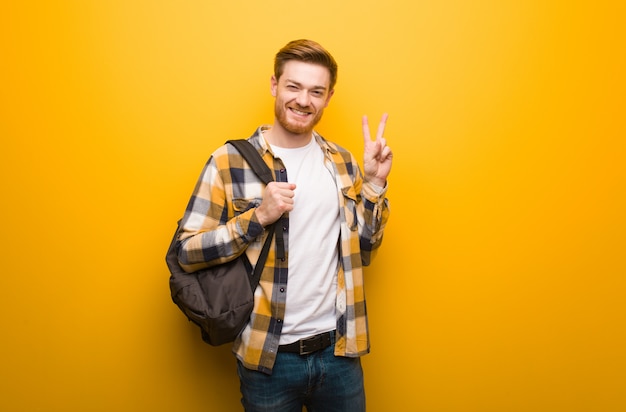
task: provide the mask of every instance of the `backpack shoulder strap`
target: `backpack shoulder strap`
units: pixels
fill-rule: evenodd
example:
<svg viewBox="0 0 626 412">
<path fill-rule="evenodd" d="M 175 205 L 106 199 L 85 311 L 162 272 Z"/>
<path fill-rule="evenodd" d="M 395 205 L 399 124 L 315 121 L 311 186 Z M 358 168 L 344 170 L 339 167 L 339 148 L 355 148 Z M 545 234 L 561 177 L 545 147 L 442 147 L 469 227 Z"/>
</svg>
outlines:
<svg viewBox="0 0 626 412">
<path fill-rule="evenodd" d="M 275 180 L 272 171 L 263 160 L 254 146 L 247 139 L 236 139 L 225 142 L 234 146 L 244 158 L 261 181 L 266 184 Z M 252 291 L 254 292 L 260 280 L 262 270 L 268 256 L 271 239 L 274 237 L 276 224 L 275 223 L 268 226 L 268 235 L 264 244 L 257 262 L 251 275 L 250 280 Z M 284 256 L 284 250 L 278 254 Z"/>
<path fill-rule="evenodd" d="M 238 139 L 234 140 L 228 140 L 226 143 L 234 146 L 244 158 L 258 177 L 266 184 L 275 180 L 274 179 L 273 174 L 271 170 L 263 160 L 254 146 L 250 142 L 245 139 Z"/>
</svg>

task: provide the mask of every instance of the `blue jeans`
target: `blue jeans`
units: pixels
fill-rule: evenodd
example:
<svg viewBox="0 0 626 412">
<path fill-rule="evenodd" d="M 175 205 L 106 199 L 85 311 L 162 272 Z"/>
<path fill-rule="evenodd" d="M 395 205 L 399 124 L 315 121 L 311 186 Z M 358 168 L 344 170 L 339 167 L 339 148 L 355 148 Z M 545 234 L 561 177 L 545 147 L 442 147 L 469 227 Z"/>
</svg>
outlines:
<svg viewBox="0 0 626 412">
<path fill-rule="evenodd" d="M 242 396 L 242 403 L 246 412 L 301 412 L 304 405 L 308 412 L 365 412 L 365 396 L 360 358 L 334 357 L 334 343 L 330 346 L 318 352 L 303 356 L 293 353 L 278 353 L 272 375 L 267 375 L 263 373 L 247 369 L 238 361 L 238 371 Z"/>
</svg>

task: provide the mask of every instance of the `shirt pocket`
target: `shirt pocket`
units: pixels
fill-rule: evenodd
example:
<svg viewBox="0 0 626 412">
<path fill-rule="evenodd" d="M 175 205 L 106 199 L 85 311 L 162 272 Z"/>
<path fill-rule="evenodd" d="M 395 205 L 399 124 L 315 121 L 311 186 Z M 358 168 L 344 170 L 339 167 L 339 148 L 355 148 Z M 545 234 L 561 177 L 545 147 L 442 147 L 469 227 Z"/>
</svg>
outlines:
<svg viewBox="0 0 626 412">
<path fill-rule="evenodd" d="M 232 200 L 234 215 L 237 216 L 253 208 L 258 207 L 261 203 L 262 199 L 258 198 L 236 198 Z"/>
<path fill-rule="evenodd" d="M 255 198 L 234 198 L 232 204 L 234 215 L 236 217 L 241 215 L 253 208 L 258 207 L 261 203 L 262 199 L 254 197 Z M 250 243 L 259 243 L 264 236 L 260 235 L 254 238 L 250 238 L 245 228 L 250 223 L 248 220 L 248 216 L 238 218 L 237 229 L 240 235 L 246 237 Z"/>
<path fill-rule="evenodd" d="M 342 208 L 346 223 L 350 230 L 353 231 L 357 230 L 358 225 L 357 214 L 357 208 L 358 196 L 353 186 L 351 186 L 342 188 L 343 202 Z"/>
</svg>

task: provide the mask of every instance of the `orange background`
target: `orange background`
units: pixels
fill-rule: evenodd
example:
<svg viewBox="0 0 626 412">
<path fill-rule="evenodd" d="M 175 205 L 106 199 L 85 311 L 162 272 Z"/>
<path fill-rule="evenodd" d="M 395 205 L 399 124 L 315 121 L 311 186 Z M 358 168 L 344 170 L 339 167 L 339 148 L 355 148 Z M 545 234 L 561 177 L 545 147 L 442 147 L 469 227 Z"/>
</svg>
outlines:
<svg viewBox="0 0 626 412">
<path fill-rule="evenodd" d="M 240 411 L 235 364 L 228 347 L 207 347 L 170 300 L 164 254 L 202 166 L 212 150 L 227 139 L 245 137 L 273 118 L 269 81 L 274 53 L 290 39 L 313 38 L 328 48 L 340 63 L 337 89 L 318 131 L 362 156 L 360 118 L 364 113 L 377 122 L 383 112 L 391 113 L 386 134 L 395 155 L 389 190 L 392 212 L 382 248 L 366 276 L 373 353 L 364 358 L 369 411 L 482 412 L 626 411 L 625 194 L 626 11 L 622 2 L 378 1 L 192 1 L 7 1 L 0 6 L 0 109 L 2 218 L 1 411 Z"/>
</svg>

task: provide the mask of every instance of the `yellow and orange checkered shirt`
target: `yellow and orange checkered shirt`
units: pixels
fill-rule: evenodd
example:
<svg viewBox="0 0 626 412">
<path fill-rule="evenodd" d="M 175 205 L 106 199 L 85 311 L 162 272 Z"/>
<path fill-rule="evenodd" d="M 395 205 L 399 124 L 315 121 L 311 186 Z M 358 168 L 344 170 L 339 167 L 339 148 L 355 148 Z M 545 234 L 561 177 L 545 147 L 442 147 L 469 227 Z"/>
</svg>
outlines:
<svg viewBox="0 0 626 412">
<path fill-rule="evenodd" d="M 252 264 L 256 262 L 266 236 L 265 231 L 256 218 L 255 209 L 260 203 L 265 186 L 256 176 L 236 149 L 229 144 L 220 147 L 211 155 L 200 176 L 181 222 L 182 228 L 179 244 L 179 262 L 184 269 L 189 272 L 231 260 L 245 252 Z M 380 189 L 364 181 L 359 166 L 350 152 L 314 133 L 316 141 L 324 151 L 326 166 L 333 174 L 338 190 L 341 231 L 339 241 L 340 263 L 337 278 L 337 295 L 336 304 L 337 330 L 335 352 L 337 356 L 357 357 L 370 352 L 362 268 L 370 263 L 373 252 L 380 246 L 389 213 L 388 201 L 385 197 L 387 188 Z M 254 309 L 248 324 L 234 343 L 233 351 L 245 367 L 270 374 L 276 357 L 285 309 L 286 293 L 278 293 L 286 288 L 288 277 L 288 253 L 284 259 L 277 259 L 276 244 L 284 240 L 284 248 L 288 251 L 288 243 L 282 236 L 283 227 L 277 227 L 275 238 L 256 292 Z M 248 139 L 273 171 L 276 181 L 286 181 L 284 165 L 273 154 L 261 132 L 268 126 L 262 126 Z"/>
</svg>

